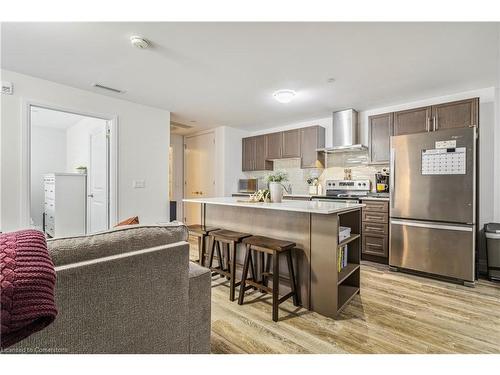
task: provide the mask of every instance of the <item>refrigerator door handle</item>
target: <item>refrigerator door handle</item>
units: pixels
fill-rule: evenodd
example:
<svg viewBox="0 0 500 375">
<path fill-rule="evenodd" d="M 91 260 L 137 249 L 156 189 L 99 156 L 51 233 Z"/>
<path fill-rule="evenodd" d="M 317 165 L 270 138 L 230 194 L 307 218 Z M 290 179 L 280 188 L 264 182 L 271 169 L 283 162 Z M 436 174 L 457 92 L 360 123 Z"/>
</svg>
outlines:
<svg viewBox="0 0 500 375">
<path fill-rule="evenodd" d="M 391 147 L 390 152 L 390 172 L 389 170 L 390 176 L 389 188 L 390 194 L 390 207 L 392 208 L 394 207 L 394 203 L 395 183 L 395 149 Z"/>
<path fill-rule="evenodd" d="M 391 225 L 401 225 L 413 227 L 417 227 L 434 229 L 449 230 L 469 232 L 473 232 L 473 228 L 470 226 L 462 226 L 450 224 L 434 224 L 423 222 L 410 221 L 402 220 L 390 220 Z"/>
</svg>

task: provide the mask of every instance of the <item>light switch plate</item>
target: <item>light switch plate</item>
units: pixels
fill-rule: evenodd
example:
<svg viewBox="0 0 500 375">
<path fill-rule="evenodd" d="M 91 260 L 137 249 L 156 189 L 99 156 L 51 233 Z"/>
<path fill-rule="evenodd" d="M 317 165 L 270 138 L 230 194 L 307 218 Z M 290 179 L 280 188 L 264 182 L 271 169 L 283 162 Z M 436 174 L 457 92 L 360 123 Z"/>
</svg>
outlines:
<svg viewBox="0 0 500 375">
<path fill-rule="evenodd" d="M 10 82 L 2 81 L 1 84 L 1 92 L 2 94 L 11 95 L 13 94 L 13 84 Z"/>
<path fill-rule="evenodd" d="M 145 188 L 145 180 L 134 180 L 133 183 L 133 187 L 136 188 Z"/>
</svg>

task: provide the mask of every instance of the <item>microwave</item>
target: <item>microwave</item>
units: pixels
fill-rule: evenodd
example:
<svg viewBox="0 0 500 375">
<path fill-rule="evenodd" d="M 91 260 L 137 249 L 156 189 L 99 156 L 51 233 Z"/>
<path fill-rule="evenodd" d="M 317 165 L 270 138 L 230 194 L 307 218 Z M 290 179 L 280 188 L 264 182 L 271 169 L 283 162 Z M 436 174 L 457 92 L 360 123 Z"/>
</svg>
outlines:
<svg viewBox="0 0 500 375">
<path fill-rule="evenodd" d="M 253 178 L 249 179 L 239 179 L 238 188 L 238 192 L 241 193 L 254 193 L 259 190 L 267 188 L 267 184 L 261 179 Z"/>
</svg>

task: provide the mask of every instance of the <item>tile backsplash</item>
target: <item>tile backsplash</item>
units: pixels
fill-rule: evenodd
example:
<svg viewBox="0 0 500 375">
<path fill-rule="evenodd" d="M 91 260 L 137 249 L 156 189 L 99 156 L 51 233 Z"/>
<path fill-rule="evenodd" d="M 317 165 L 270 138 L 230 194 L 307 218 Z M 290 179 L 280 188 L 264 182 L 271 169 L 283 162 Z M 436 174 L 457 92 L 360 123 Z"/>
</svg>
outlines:
<svg viewBox="0 0 500 375">
<path fill-rule="evenodd" d="M 276 160 L 273 167 L 274 171 L 281 170 L 287 172 L 289 179 L 288 184 L 290 184 L 292 189 L 292 194 L 308 194 L 308 186 L 306 181 L 308 177 L 319 177 L 320 183 L 324 190 L 325 180 L 332 179 L 340 180 L 344 178 L 344 168 L 350 168 L 352 172 L 352 179 L 358 180 L 361 179 L 369 179 L 372 184 L 372 191 L 375 190 L 375 174 L 383 168 L 388 168 L 388 165 L 368 165 L 369 158 L 366 152 L 343 152 L 345 153 L 328 154 L 327 168 L 323 169 L 300 169 L 300 159 L 288 159 Z M 255 172 L 246 172 L 244 173 L 247 178 L 260 178 L 265 179 L 272 171 L 257 171 Z"/>
</svg>

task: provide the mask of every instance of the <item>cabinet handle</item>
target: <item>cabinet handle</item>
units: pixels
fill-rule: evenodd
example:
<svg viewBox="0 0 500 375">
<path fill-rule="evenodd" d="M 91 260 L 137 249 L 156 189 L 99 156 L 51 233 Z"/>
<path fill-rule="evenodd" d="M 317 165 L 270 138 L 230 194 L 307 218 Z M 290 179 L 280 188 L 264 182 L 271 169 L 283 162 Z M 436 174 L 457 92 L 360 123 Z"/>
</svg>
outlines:
<svg viewBox="0 0 500 375">
<path fill-rule="evenodd" d="M 430 119 L 428 116 L 426 119 L 426 131 L 429 132 L 430 130 Z"/>
<path fill-rule="evenodd" d="M 376 247 L 378 248 L 382 248 L 382 245 L 378 244 L 371 243 L 367 243 L 368 246 Z"/>
<path fill-rule="evenodd" d="M 436 131 L 437 129 L 437 125 L 436 116 L 433 116 L 433 131 Z"/>
<path fill-rule="evenodd" d="M 438 121 L 438 117 L 437 115 L 433 118 L 435 118 L 435 127 L 434 131 L 438 130 L 438 125 L 439 127 Z"/>
<path fill-rule="evenodd" d="M 383 234 L 384 230 L 383 229 L 372 227 L 367 226 L 366 229 L 367 231 L 382 232 Z"/>
</svg>

